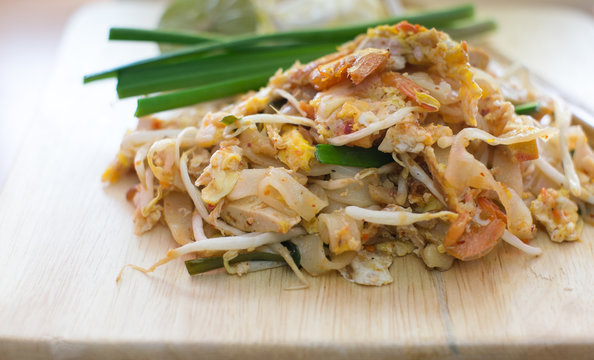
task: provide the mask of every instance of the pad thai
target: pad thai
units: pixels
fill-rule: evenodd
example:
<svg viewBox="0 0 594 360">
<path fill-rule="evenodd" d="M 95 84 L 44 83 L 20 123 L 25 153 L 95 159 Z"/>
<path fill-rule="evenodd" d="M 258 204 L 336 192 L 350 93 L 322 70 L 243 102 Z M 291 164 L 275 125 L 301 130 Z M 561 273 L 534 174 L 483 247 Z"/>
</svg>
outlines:
<svg viewBox="0 0 594 360">
<path fill-rule="evenodd" d="M 151 271 L 169 261 L 189 254 L 196 259 L 185 262 L 192 275 L 220 267 L 236 275 L 286 264 L 306 284 L 304 272 L 313 276 L 336 271 L 347 280 L 364 285 L 386 285 L 393 281 L 389 268 L 396 257 L 414 254 L 430 269 L 447 270 L 457 261 L 479 260 L 504 242 L 533 257 L 542 251 L 529 243 L 540 227 L 553 242 L 578 241 L 584 221 L 591 221 L 594 198 L 594 154 L 582 127 L 571 124 L 572 114 L 561 100 L 541 94 L 513 72 L 496 71 L 485 51 L 451 39 L 446 33 L 405 22 L 373 28 L 338 48 L 336 52 L 273 74 L 266 87 L 231 100 L 227 99 L 162 115 L 139 117 L 138 127 L 124 137 L 117 157 L 104 174 L 103 180 L 113 182 L 133 169 L 139 181 L 126 195 L 134 207 L 135 234 L 142 234 L 163 223 L 179 246 L 169 251 L 163 259 L 144 271 Z"/>
</svg>

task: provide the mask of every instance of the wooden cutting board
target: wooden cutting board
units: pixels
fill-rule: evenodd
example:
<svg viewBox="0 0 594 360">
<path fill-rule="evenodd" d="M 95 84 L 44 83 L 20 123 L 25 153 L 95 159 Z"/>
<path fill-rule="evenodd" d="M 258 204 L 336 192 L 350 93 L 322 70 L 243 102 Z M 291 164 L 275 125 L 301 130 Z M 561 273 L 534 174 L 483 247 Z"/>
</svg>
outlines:
<svg viewBox="0 0 594 360">
<path fill-rule="evenodd" d="M 448 272 L 427 271 L 420 260 L 412 256 L 396 259 L 392 268 L 394 284 L 376 289 L 354 285 L 335 275 L 312 278 L 309 290 L 285 291 L 299 282 L 286 268 L 250 274 L 241 278 L 220 273 L 190 278 L 181 261 L 168 264 L 149 276 L 130 270 L 125 272 L 119 285 L 114 281 L 123 264 L 149 265 L 175 245 L 163 228 L 141 237 L 133 235 L 132 208 L 125 200 L 125 192 L 132 183 L 131 178 L 108 188 L 100 183 L 100 174 L 116 152 L 125 129 L 134 127 L 133 101 L 116 102 L 113 81 L 82 87 L 82 74 L 153 54 L 155 48 L 147 45 L 107 43 L 105 39 L 109 25 L 152 26 L 161 8 L 159 4 L 119 2 L 89 6 L 74 16 L 65 35 L 58 64 L 46 98 L 37 105 L 41 109 L 0 195 L 0 359 L 115 359 L 240 357 L 245 359 L 384 358 L 460 359 L 481 358 L 540 359 L 566 358 L 587 359 L 594 353 L 594 229 L 584 229 L 582 242 L 558 245 L 542 237 L 533 242 L 545 250 L 543 255 L 534 259 L 505 244 L 482 260 L 458 264 Z M 593 29 L 591 20 L 577 19 L 573 32 Z M 570 46 L 565 39 L 549 40 L 548 44 Z M 586 65 L 578 63 L 587 75 L 593 75 Z"/>
</svg>

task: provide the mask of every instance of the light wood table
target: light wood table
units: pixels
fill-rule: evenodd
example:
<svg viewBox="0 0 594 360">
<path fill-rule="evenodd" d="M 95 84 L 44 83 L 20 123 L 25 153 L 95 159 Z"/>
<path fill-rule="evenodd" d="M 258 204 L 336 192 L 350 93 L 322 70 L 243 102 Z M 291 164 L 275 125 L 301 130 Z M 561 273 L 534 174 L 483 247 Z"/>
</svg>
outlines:
<svg viewBox="0 0 594 360">
<path fill-rule="evenodd" d="M 114 156 L 125 129 L 133 127 L 133 101 L 116 102 L 113 80 L 82 87 L 82 74 L 153 54 L 152 45 L 108 44 L 105 39 L 109 25 L 153 26 L 161 7 L 141 2 L 95 4 L 80 11 L 68 25 L 54 72 L 40 110 L 27 131 L 23 146 L 0 194 L 0 359 L 127 359 L 170 358 L 183 359 L 233 357 L 248 359 L 382 358 L 469 359 L 473 358 L 546 359 L 562 358 L 589 359 L 594 352 L 594 230 L 587 228 L 580 243 L 558 245 L 540 237 L 534 243 L 544 249 L 544 255 L 533 259 L 504 244 L 483 260 L 459 264 L 446 273 L 428 272 L 416 257 L 397 258 L 392 268 L 394 284 L 379 289 L 352 285 L 336 275 L 311 279 L 311 289 L 304 291 L 285 291 L 298 281 L 286 268 L 251 274 L 241 278 L 219 274 L 190 278 L 181 262 L 170 263 L 149 276 L 128 270 L 119 284 L 114 281 L 123 263 L 151 264 L 174 245 L 163 228 L 141 237 L 133 236 L 132 210 L 123 197 L 130 181 L 105 188 L 99 181 L 102 170 Z M 580 101 L 591 106 L 592 74 L 588 60 L 594 58 L 592 20 L 566 10 L 526 9 L 509 16 L 493 7 L 488 13 L 498 18 L 502 27 L 492 43 L 511 56 L 516 56 Z M 563 28 L 553 31 L 547 27 L 560 20 Z"/>
<path fill-rule="evenodd" d="M 7 0 L 0 0 L 0 155 L 0 190 L 12 165 L 32 120 L 40 109 L 39 103 L 44 94 L 54 67 L 60 41 L 66 22 L 76 9 L 83 5 L 103 0 L 21 0 L 17 1 Z"/>
</svg>

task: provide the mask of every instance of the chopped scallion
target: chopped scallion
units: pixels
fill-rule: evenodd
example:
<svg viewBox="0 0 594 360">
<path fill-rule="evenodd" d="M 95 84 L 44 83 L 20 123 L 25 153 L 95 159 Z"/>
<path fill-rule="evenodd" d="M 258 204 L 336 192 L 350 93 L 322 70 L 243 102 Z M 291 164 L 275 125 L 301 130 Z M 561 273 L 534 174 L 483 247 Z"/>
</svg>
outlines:
<svg viewBox="0 0 594 360">
<path fill-rule="evenodd" d="M 519 115 L 527 115 L 532 114 L 538 112 L 539 107 L 539 103 L 537 102 L 529 102 L 531 103 L 520 104 L 515 106 L 515 113 Z"/>
<path fill-rule="evenodd" d="M 375 148 L 366 148 L 346 146 L 337 146 L 326 144 L 318 144 L 316 147 L 315 154 L 316 158 L 320 163 L 365 168 L 378 168 L 393 161 L 391 154 L 384 153 Z"/>
<path fill-rule="evenodd" d="M 211 257 L 207 258 L 202 258 L 184 261 L 189 275 L 195 275 L 219 268 L 222 268 L 224 265 L 222 257 Z M 235 264 L 239 262 L 250 261 L 266 261 L 285 262 L 284 258 L 280 255 L 273 253 L 255 251 L 241 254 L 229 261 L 230 264 Z M 297 266 L 300 266 L 301 255 L 298 248 L 292 241 L 285 241 L 281 243 L 289 250 L 290 254 Z"/>
<path fill-rule="evenodd" d="M 190 275 L 195 275 L 219 268 L 224 266 L 222 257 L 210 257 L 208 258 L 201 258 L 185 261 L 186 267 Z M 240 254 L 228 262 L 232 264 L 245 261 L 270 261 L 282 262 L 286 261 L 280 255 L 272 253 L 262 252 L 254 252 L 248 252 L 250 253 Z"/>
<path fill-rule="evenodd" d="M 226 125 L 230 125 L 239 120 L 236 116 L 232 115 L 228 115 L 222 118 L 221 122 Z"/>
</svg>

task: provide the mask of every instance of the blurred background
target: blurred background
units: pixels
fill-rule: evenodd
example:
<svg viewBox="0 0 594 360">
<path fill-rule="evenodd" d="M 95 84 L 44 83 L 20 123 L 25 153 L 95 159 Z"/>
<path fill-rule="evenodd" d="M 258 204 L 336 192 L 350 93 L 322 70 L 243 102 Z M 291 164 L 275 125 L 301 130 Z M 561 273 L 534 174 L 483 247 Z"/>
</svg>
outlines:
<svg viewBox="0 0 594 360">
<path fill-rule="evenodd" d="M 36 112 L 56 60 L 61 36 L 69 19 L 80 7 L 93 3 L 115 3 L 134 2 L 130 0 L 109 1 L 103 0 L 0 0 L 0 154 L 0 187 L 6 175 L 32 121 L 36 116 Z M 322 26 L 331 26 L 339 23 L 368 21 L 402 13 L 407 10 L 445 6 L 468 1 L 444 0 L 333 0 L 252 0 L 257 14 L 258 31 L 281 30 L 291 28 Z M 584 47 L 594 48 L 594 0 L 532 0 L 501 1 L 475 0 L 479 16 L 495 17 L 500 26 L 495 42 L 514 42 L 514 31 L 518 34 L 533 31 L 569 31 L 567 36 L 583 36 Z M 522 23 L 523 16 L 537 16 L 544 13 L 542 29 L 526 29 Z M 560 82 L 572 74 L 570 69 L 560 69 L 561 74 L 550 74 L 549 81 Z M 582 83 L 594 83 L 594 75 L 590 70 Z M 527 47 L 541 47 L 554 46 L 545 40 Z M 572 32 L 566 28 L 576 22 L 576 18 L 580 24 Z M 582 59 L 578 48 L 577 59 L 591 63 L 593 58 Z M 217 1 L 211 0 L 197 0 L 209 5 Z M 182 19 L 186 14 L 178 14 L 173 20 Z M 136 3 L 156 3 L 152 0 L 140 1 Z M 554 48 L 550 49 L 551 54 L 559 52 Z M 520 35 L 518 42 L 526 40 Z M 589 99 L 594 90 L 591 85 Z M 550 72 L 544 67 L 541 72 Z M 515 44 L 519 48 L 523 48 L 522 44 Z M 230 17 L 237 16 L 231 12 Z"/>
</svg>

